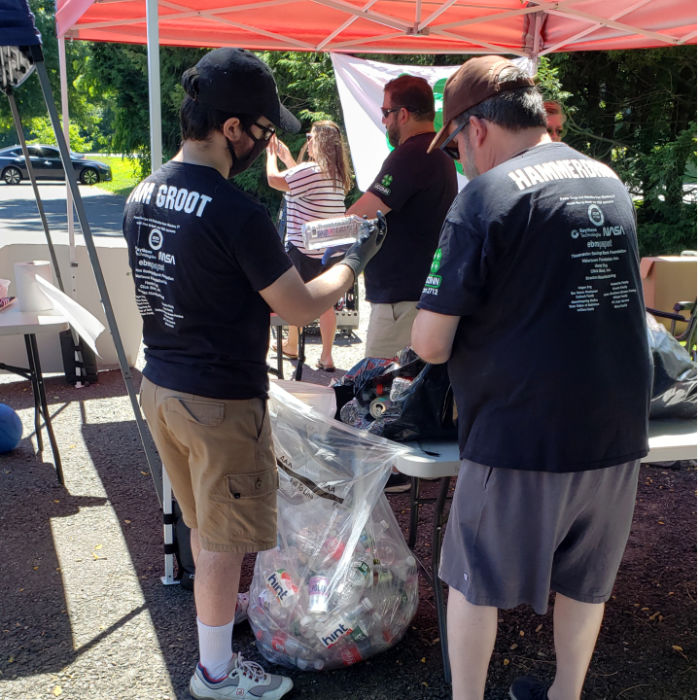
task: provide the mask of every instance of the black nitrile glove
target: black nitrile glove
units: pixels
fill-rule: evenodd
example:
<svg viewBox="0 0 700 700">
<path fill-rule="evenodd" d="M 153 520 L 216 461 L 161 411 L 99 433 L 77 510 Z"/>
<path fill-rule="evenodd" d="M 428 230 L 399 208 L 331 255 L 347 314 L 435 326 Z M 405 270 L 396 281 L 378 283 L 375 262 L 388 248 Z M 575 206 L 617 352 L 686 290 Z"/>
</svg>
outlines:
<svg viewBox="0 0 700 700">
<path fill-rule="evenodd" d="M 335 263 L 341 260 L 332 260 L 332 258 L 339 257 L 347 252 L 350 248 L 352 244 L 351 243 L 332 247 L 330 247 L 325 250 L 321 261 L 324 266 L 331 262 Z"/>
<path fill-rule="evenodd" d="M 381 211 L 377 211 L 377 218 L 372 220 L 363 219 L 362 225 L 362 230 L 356 243 L 351 246 L 340 263 L 346 265 L 352 269 L 356 280 L 367 264 L 381 248 L 387 232 L 387 227 L 386 220 Z"/>
</svg>

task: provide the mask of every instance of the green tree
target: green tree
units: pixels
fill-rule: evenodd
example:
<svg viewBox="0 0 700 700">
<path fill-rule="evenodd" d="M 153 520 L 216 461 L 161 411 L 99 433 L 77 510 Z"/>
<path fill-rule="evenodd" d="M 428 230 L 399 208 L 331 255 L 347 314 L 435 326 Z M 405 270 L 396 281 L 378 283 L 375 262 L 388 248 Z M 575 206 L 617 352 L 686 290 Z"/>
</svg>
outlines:
<svg viewBox="0 0 700 700">
<path fill-rule="evenodd" d="M 70 108 L 71 133 L 76 133 L 91 150 L 98 150 L 105 143 L 98 136 L 103 118 L 103 109 L 99 100 L 94 100 L 85 89 L 80 78 L 82 72 L 90 69 L 90 46 L 84 42 L 66 41 L 66 60 L 68 73 L 78 77 L 68 83 L 68 97 Z M 30 7 L 35 17 L 35 23 L 42 37 L 42 49 L 54 103 L 60 116 L 60 85 L 57 41 L 55 31 L 55 5 L 53 0 L 30 0 Z M 25 137 L 35 141 L 39 134 L 32 132 L 32 124 L 39 125 L 49 123 L 48 114 L 38 78 L 33 74 L 14 93 L 23 127 Z M 0 102 L 0 147 L 17 143 L 17 136 L 8 101 L 3 98 Z M 41 132 L 48 139 L 48 135 L 44 128 Z"/>
<path fill-rule="evenodd" d="M 696 203 L 684 201 L 685 190 L 696 184 L 695 169 L 689 167 L 697 158 L 696 108 L 697 96 L 697 64 L 695 47 L 679 47 L 639 51 L 592 52 L 552 55 L 550 61 L 564 90 L 570 93 L 565 105 L 568 113 L 566 141 L 575 148 L 611 165 L 630 189 L 637 206 L 640 249 L 642 255 L 679 252 L 684 248 L 696 249 Z"/>
</svg>

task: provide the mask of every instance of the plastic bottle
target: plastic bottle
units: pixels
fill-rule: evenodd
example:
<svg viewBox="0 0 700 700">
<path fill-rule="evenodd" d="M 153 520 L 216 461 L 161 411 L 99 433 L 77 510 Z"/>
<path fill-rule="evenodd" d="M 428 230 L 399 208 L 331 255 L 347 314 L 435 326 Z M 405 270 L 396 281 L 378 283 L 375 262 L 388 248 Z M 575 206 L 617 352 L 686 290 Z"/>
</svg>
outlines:
<svg viewBox="0 0 700 700">
<path fill-rule="evenodd" d="M 410 388 L 413 380 L 405 377 L 397 376 L 393 380 L 390 392 L 390 401 L 395 402 L 401 400 L 404 395 Z"/>
<path fill-rule="evenodd" d="M 281 653 L 293 658 L 304 652 L 305 648 L 304 645 L 293 636 L 282 631 L 277 631 L 269 638 L 269 644 L 276 652 Z"/>
<path fill-rule="evenodd" d="M 320 671 L 325 667 L 325 663 L 323 659 L 319 656 L 315 656 L 311 658 L 302 657 L 298 657 L 294 660 L 297 666 L 300 670 L 313 670 Z"/>
<path fill-rule="evenodd" d="M 342 422 L 355 427 L 361 427 L 366 421 L 367 410 L 354 398 L 342 406 L 340 410 L 340 418 Z"/>
<path fill-rule="evenodd" d="M 310 613 L 325 613 L 328 609 L 328 602 L 330 593 L 328 588 L 329 580 L 327 576 L 319 575 L 314 575 L 309 578 L 308 585 L 309 602 L 308 609 Z"/>
</svg>

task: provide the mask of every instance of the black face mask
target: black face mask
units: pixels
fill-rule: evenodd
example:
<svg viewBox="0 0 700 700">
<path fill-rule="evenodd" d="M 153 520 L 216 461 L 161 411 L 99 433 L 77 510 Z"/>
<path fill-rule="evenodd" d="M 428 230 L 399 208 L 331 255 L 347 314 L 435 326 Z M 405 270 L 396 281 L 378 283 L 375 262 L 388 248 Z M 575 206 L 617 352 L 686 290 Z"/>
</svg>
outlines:
<svg viewBox="0 0 700 700">
<path fill-rule="evenodd" d="M 229 179 L 246 170 L 261 154 L 266 148 L 268 141 L 264 139 L 258 139 L 251 135 L 246 128 L 245 133 L 252 139 L 253 145 L 248 153 L 244 157 L 240 158 L 236 155 L 234 148 L 230 140 L 226 137 L 226 143 L 232 159 L 232 165 L 230 169 L 228 177 Z"/>
</svg>

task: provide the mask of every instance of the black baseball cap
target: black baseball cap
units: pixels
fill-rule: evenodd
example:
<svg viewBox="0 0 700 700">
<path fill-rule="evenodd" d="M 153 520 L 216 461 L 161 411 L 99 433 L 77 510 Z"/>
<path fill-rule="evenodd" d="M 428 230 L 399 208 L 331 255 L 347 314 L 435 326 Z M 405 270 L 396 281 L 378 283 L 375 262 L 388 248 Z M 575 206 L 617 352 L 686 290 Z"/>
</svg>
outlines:
<svg viewBox="0 0 700 700">
<path fill-rule="evenodd" d="M 297 133 L 301 127 L 300 122 L 280 103 L 275 80 L 269 67 L 252 53 L 243 49 L 231 48 L 220 48 L 207 53 L 195 66 L 183 72 L 182 85 L 186 92 L 194 99 L 208 107 L 233 114 L 259 116 L 264 116 L 279 128 L 291 133 Z"/>
</svg>

